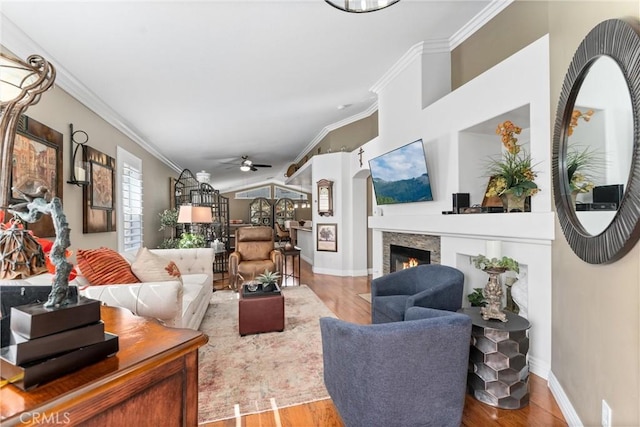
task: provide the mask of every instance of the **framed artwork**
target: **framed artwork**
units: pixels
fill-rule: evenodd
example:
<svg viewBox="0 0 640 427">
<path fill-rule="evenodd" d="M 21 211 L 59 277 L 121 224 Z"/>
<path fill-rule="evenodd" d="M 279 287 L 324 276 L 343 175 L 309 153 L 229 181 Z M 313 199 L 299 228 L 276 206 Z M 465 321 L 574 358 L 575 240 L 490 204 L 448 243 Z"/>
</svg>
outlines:
<svg viewBox="0 0 640 427">
<path fill-rule="evenodd" d="M 114 158 L 105 154 L 94 148 L 87 146 L 84 155 L 83 161 L 90 164 L 89 178 L 91 183 L 83 188 L 83 233 L 90 233 L 109 232 L 116 231 L 116 217 L 115 213 L 116 205 L 114 197 L 115 191 L 115 185 L 114 172 L 116 168 L 116 164 Z"/>
<path fill-rule="evenodd" d="M 486 187 L 484 193 L 483 201 L 481 206 L 486 207 L 502 207 L 503 205 L 501 198 L 499 196 L 487 197 L 486 194 L 491 186 L 492 182 L 495 178 L 496 177 L 490 177 Z"/>
<path fill-rule="evenodd" d="M 91 203 L 90 207 L 93 209 L 98 209 L 113 210 L 113 196 L 114 184 L 113 169 L 106 165 L 105 165 L 92 161 L 90 162 L 91 170 L 90 178 L 91 192 Z"/>
<path fill-rule="evenodd" d="M 49 190 L 50 197 L 58 197 L 62 200 L 63 181 L 62 176 L 63 134 L 35 120 L 23 115 L 18 123 L 12 157 L 11 187 L 15 187 L 27 194 L 35 193 L 38 187 L 43 186 Z M 38 222 L 26 224 L 26 228 L 30 230 L 39 237 L 55 237 L 55 232 L 50 215 L 44 215 Z M 24 201 L 20 193 L 16 191 L 11 191 L 10 203 L 20 203 Z"/>
<path fill-rule="evenodd" d="M 317 250 L 322 251 L 337 252 L 337 224 L 317 224 Z"/>
</svg>

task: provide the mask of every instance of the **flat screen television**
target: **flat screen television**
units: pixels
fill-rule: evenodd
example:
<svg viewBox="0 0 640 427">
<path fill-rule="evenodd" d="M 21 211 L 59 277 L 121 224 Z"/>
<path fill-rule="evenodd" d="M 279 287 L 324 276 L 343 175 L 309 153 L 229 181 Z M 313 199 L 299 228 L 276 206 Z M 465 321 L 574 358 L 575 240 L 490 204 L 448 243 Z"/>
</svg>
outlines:
<svg viewBox="0 0 640 427">
<path fill-rule="evenodd" d="M 377 205 L 432 201 L 433 199 L 425 154 L 422 140 L 420 139 L 370 160 L 369 163 Z"/>
</svg>

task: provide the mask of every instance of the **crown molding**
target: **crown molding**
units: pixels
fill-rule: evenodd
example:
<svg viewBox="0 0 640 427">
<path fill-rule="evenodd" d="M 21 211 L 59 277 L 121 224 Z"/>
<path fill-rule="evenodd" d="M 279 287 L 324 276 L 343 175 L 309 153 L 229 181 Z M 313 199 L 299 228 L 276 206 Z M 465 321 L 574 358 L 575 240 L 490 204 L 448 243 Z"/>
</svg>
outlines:
<svg viewBox="0 0 640 427">
<path fill-rule="evenodd" d="M 369 90 L 379 95 L 381 90 L 393 80 L 412 63 L 418 58 L 425 54 L 440 53 L 450 53 L 450 44 L 449 39 L 435 39 L 433 40 L 423 41 L 414 45 L 387 71 Z"/>
<path fill-rule="evenodd" d="M 181 172 L 182 168 L 159 152 L 157 148 L 144 140 L 125 120 L 69 72 L 51 55 L 22 31 L 13 22 L 0 12 L 0 18 L 2 25 L 2 45 L 20 58 L 25 58 L 36 52 L 54 64 L 57 72 L 54 86 L 59 87 L 111 125 L 155 157 L 177 172 Z"/>
<path fill-rule="evenodd" d="M 411 64 L 414 60 L 422 55 L 432 53 L 449 53 L 463 42 L 503 10 L 511 4 L 515 0 L 492 0 L 488 5 L 452 36 L 448 39 L 437 39 L 419 42 L 413 46 L 370 88 L 371 92 L 378 94 L 391 81 Z M 302 151 L 295 161 L 298 162 L 302 159 L 304 154 L 308 152 L 318 144 L 330 131 L 368 116 L 378 109 L 377 100 L 367 111 L 325 127 L 319 133 Z"/>
<path fill-rule="evenodd" d="M 309 152 L 328 135 L 329 132 L 347 125 L 370 116 L 372 114 L 378 110 L 378 103 L 376 99 L 367 109 L 361 112 L 335 123 L 325 126 L 316 136 L 301 152 L 295 159 L 294 162 L 299 162 L 304 156 L 304 154 Z"/>
<path fill-rule="evenodd" d="M 415 59 L 424 54 L 437 53 L 445 53 L 450 52 L 513 2 L 515 0 L 492 0 L 488 5 L 452 36 L 447 39 L 437 39 L 420 42 L 411 47 L 369 90 L 377 94 L 391 81 L 411 64 Z"/>
<path fill-rule="evenodd" d="M 453 50 L 503 10 L 511 4 L 515 0 L 494 0 L 489 4 L 479 13 L 475 16 L 449 39 L 450 50 Z"/>
</svg>

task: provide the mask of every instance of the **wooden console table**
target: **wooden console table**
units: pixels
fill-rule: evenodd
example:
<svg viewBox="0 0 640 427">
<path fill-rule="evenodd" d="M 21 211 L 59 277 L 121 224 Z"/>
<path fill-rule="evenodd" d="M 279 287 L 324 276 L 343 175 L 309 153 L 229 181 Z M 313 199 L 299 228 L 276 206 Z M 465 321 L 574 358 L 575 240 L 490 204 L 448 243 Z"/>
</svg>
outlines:
<svg viewBox="0 0 640 427">
<path fill-rule="evenodd" d="M 25 392 L 12 385 L 7 385 L 0 390 L 0 425 L 35 425 L 56 424 L 96 426 L 143 425 L 174 426 L 196 426 L 198 421 L 198 349 L 208 341 L 208 337 L 199 331 L 164 327 L 157 321 L 135 316 L 125 309 L 101 306 L 101 315 L 106 331 L 119 336 L 119 350 L 116 355 Z"/>
</svg>

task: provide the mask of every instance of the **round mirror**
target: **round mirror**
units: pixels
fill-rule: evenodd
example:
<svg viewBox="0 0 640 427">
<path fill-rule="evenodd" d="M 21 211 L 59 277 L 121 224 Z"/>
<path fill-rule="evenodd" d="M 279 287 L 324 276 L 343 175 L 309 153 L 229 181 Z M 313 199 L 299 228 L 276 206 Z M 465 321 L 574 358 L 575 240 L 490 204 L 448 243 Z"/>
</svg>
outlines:
<svg viewBox="0 0 640 427">
<path fill-rule="evenodd" d="M 609 20 L 601 23 L 590 32 L 577 49 L 564 81 L 557 112 L 553 140 L 553 173 L 554 195 L 557 213 L 565 237 L 576 254 L 585 261 L 593 264 L 613 262 L 631 250 L 640 235 L 640 113 L 640 38 L 637 22 L 632 23 L 620 20 Z"/>
<path fill-rule="evenodd" d="M 618 210 L 629 175 L 633 148 L 633 117 L 631 100 L 624 75 L 616 62 L 608 56 L 601 56 L 592 62 L 578 91 L 573 107 L 567 135 L 567 178 L 570 187 L 571 205 L 576 211 L 576 215 L 585 232 L 591 235 L 598 235 L 608 227 Z"/>
</svg>

